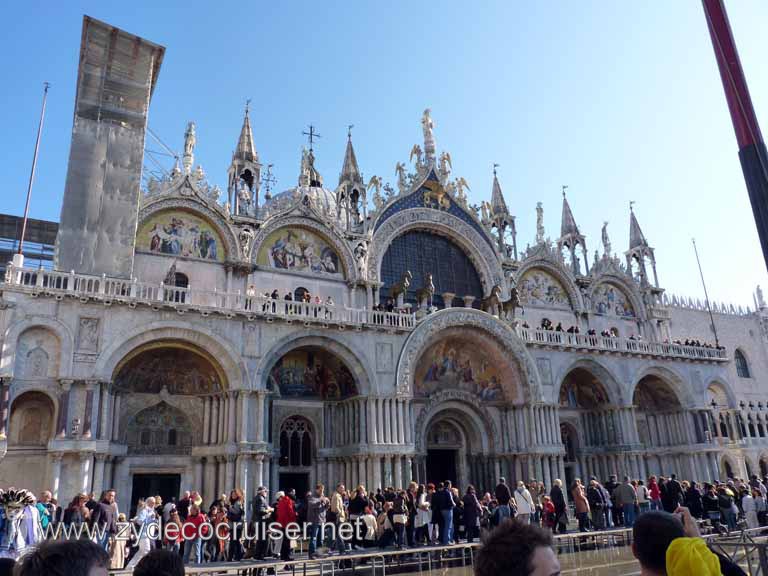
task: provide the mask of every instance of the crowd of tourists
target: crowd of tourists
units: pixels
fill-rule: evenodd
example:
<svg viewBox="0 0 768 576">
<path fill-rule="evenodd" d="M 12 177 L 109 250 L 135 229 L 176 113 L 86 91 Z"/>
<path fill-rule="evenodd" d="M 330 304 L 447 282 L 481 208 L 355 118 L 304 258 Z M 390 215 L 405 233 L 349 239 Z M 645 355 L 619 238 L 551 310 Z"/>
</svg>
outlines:
<svg viewBox="0 0 768 576">
<path fill-rule="evenodd" d="M 310 560 L 322 555 L 343 555 L 354 550 L 394 548 L 400 549 L 475 541 L 509 519 L 557 534 L 566 532 L 573 519 L 581 532 L 634 526 L 639 517 L 656 510 L 671 513 L 684 506 L 695 520 L 707 520 L 714 530 L 729 532 L 741 527 L 754 528 L 768 525 L 766 483 L 755 475 L 748 481 L 736 479 L 710 484 L 678 480 L 674 474 L 667 478 L 652 476 L 646 481 L 612 477 L 602 483 L 593 477 L 585 485 L 577 478 L 566 494 L 559 478 L 549 488 L 535 480 L 510 486 L 502 477 L 494 489 L 483 493 L 470 485 L 461 491 L 449 481 L 427 485 L 411 482 L 407 488 L 390 487 L 369 492 L 361 485 L 350 491 L 341 483 L 327 491 L 321 483 L 308 493 L 297 496 L 295 490 L 275 492 L 272 498 L 265 487 L 259 487 L 249 507 L 238 488 L 207 501 L 196 491 L 184 492 L 180 498 L 164 502 L 160 496 L 148 496 L 140 500 L 127 525 L 134 527 L 125 537 L 118 537 L 120 522 L 126 523 L 126 515 L 120 512 L 116 491 L 106 490 L 96 499 L 94 494 L 78 494 L 66 505 L 60 506 L 47 490 L 37 499 L 31 493 L 9 489 L 0 499 L 0 556 L 21 557 L 20 540 L 28 548 L 46 539 L 91 539 L 108 554 L 111 569 L 134 569 L 143 558 L 158 548 L 175 554 L 183 564 L 248 560 L 296 560 L 299 546 L 306 549 Z M 286 529 L 291 523 L 303 528 L 299 536 L 269 535 L 268 525 Z M 27 495 L 15 515 L 10 512 L 8 495 L 23 492 Z M 150 525 L 181 527 L 175 532 L 148 530 Z M 345 537 L 338 527 L 344 524 L 354 527 Z M 56 526 L 67 527 L 67 531 L 50 530 Z M 15 522 L 15 532 L 9 530 L 9 522 Z M 92 530 L 71 531 L 77 526 Z"/>
</svg>

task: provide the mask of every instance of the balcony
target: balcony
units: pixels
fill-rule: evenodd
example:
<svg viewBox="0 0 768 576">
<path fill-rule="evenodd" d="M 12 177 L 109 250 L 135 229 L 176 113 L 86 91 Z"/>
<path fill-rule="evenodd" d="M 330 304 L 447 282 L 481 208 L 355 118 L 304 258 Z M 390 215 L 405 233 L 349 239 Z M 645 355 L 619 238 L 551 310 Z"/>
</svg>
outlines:
<svg viewBox="0 0 768 576">
<path fill-rule="evenodd" d="M 251 319 L 262 318 L 268 321 L 301 322 L 308 326 L 317 325 L 359 328 L 363 327 L 396 331 L 413 331 L 418 321 L 415 314 L 407 312 L 388 312 L 349 308 L 338 304 L 333 305 L 296 302 L 264 297 L 180 287 L 132 280 L 59 272 L 42 269 L 20 268 L 9 265 L 5 277 L 5 284 L 21 288 L 34 296 L 43 294 L 61 298 L 68 297 L 112 303 L 123 303 L 129 306 L 146 305 L 154 308 L 167 307 L 180 311 L 195 310 L 204 315 L 215 313 L 231 317 L 242 315 Z M 624 354 L 699 361 L 728 362 L 726 350 L 681 345 L 526 328 L 518 326 L 514 330 L 527 345 L 586 352 Z"/>
<path fill-rule="evenodd" d="M 548 330 L 525 328 L 518 326 L 516 330 L 519 337 L 527 343 L 538 346 L 571 349 L 583 351 L 626 354 L 703 361 L 728 362 L 727 350 L 720 349 L 635 340 L 616 337 L 605 337 L 596 335 L 574 334 Z"/>
<path fill-rule="evenodd" d="M 172 286 L 162 283 L 151 283 L 132 280 L 59 272 L 40 269 L 19 268 L 9 265 L 5 278 L 5 284 L 23 288 L 35 295 L 44 294 L 59 298 L 70 297 L 107 303 L 118 302 L 134 307 L 140 304 L 156 308 L 163 307 L 175 308 L 180 312 L 193 309 L 204 315 L 216 313 L 231 317 L 237 314 L 252 318 L 261 317 L 269 322 L 278 319 L 288 322 L 301 322 L 307 325 L 333 325 L 341 327 L 369 327 L 397 331 L 411 331 L 416 325 L 415 313 L 388 312 L 349 308 L 336 304 L 319 304 L 288 301 L 260 296 L 247 296 L 240 293 L 230 293 Z"/>
</svg>

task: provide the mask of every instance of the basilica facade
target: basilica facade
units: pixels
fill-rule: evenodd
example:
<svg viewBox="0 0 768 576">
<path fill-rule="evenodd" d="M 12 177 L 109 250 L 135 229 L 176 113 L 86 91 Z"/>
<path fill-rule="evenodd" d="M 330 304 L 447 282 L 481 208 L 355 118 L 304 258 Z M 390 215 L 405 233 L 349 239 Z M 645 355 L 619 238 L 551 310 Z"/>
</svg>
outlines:
<svg viewBox="0 0 768 576">
<path fill-rule="evenodd" d="M 52 490 L 63 502 L 78 492 L 114 487 L 123 503 L 158 492 L 166 497 L 196 488 L 208 499 L 237 486 L 250 497 L 258 486 L 304 490 L 318 481 L 375 487 L 441 480 L 492 487 L 498 478 L 568 482 L 588 476 L 670 474 L 703 480 L 768 472 L 768 395 L 764 381 L 768 359 L 768 311 L 758 290 L 753 309 L 714 304 L 711 316 L 702 302 L 666 295 L 656 272 L 656 256 L 633 211 L 628 216 L 628 242 L 617 255 L 604 225 L 600 250 L 591 253 L 564 193 L 559 232 L 547 235 L 541 203 L 536 211 L 536 237 L 519 247 L 515 221 L 494 171 L 488 202 L 469 204 L 466 180 L 453 174 L 450 155 L 438 148 L 430 111 L 425 111 L 408 163 L 397 162 L 394 187 L 376 176 L 364 181 L 349 137 L 337 183 L 329 184 L 317 170 L 311 143 L 298 160 L 297 184 L 273 196 L 268 173 L 260 161 L 247 108 L 223 191 L 210 183 L 202 167 L 195 164 L 196 125 L 186 127 L 183 152 L 168 175 L 139 187 L 141 163 L 111 161 L 110 150 L 133 150 L 146 125 L 146 114 L 163 50 L 142 40 L 147 58 L 132 58 L 133 74 L 146 80 L 146 99 L 101 99 L 99 115 L 84 104 L 90 86 L 82 69 L 121 54 L 90 51 L 109 26 L 86 18 L 72 149 L 54 270 L 26 268 L 20 260 L 9 265 L 0 291 L 0 485 Z M 110 147 L 89 146 L 104 133 L 109 133 Z M 120 31 L 116 37 L 130 47 L 135 38 Z M 103 75 L 114 75 L 116 67 L 103 63 Z"/>
</svg>

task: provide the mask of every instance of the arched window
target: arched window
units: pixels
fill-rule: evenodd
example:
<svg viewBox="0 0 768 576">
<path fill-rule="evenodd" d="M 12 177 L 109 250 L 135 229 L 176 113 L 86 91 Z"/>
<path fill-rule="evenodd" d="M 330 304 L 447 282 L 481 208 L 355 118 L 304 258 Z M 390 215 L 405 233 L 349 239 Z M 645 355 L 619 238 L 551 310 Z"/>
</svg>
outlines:
<svg viewBox="0 0 768 576">
<path fill-rule="evenodd" d="M 177 443 L 177 433 L 176 429 L 171 428 L 168 432 L 168 445 L 171 446 L 175 446 Z"/>
<path fill-rule="evenodd" d="M 299 287 L 295 289 L 294 294 L 294 301 L 299 301 L 299 302 L 303 301 L 305 295 L 309 291 L 305 288 L 303 287 Z"/>
<path fill-rule="evenodd" d="M 734 360 L 736 367 L 737 375 L 742 378 L 751 378 L 749 367 L 746 358 L 742 352 L 737 349 L 734 353 Z"/>
<path fill-rule="evenodd" d="M 280 466 L 301 467 L 306 467 L 311 466 L 312 448 L 312 436 L 309 423 L 306 419 L 297 416 L 285 420 L 281 426 L 280 437 Z"/>
<path fill-rule="evenodd" d="M 748 422 L 749 436 L 754 438 L 755 436 L 756 438 L 756 431 L 754 423 L 751 415 L 749 415 L 748 418 Z"/>
<path fill-rule="evenodd" d="M 189 281 L 188 276 L 180 272 L 176 272 L 174 278 L 174 286 L 181 288 L 187 288 L 189 285 Z"/>
</svg>

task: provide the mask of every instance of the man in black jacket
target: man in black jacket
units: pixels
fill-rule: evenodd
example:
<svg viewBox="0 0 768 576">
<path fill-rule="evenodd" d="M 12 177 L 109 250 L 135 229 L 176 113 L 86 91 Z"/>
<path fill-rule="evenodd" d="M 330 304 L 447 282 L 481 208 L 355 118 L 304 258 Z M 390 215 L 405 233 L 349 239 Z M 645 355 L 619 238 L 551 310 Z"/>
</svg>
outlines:
<svg viewBox="0 0 768 576">
<path fill-rule="evenodd" d="M 252 517 L 255 529 L 254 532 L 256 536 L 254 555 L 256 559 L 263 560 L 266 553 L 268 544 L 267 525 L 272 509 L 269 505 L 267 488 L 261 485 L 257 491 L 256 496 L 254 497 Z"/>
<path fill-rule="evenodd" d="M 104 550 L 108 550 L 110 541 L 117 533 L 117 518 L 115 502 L 116 494 L 114 490 L 107 490 L 102 493 L 99 503 L 94 509 L 91 517 L 92 525 L 95 529 L 99 539 L 98 543 Z"/>
<path fill-rule="evenodd" d="M 587 499 L 589 503 L 592 516 L 592 522 L 596 530 L 605 528 L 605 516 L 604 512 L 606 504 L 601 488 L 594 476 L 590 481 L 587 491 Z"/>
<path fill-rule="evenodd" d="M 509 518 L 512 516 L 510 506 L 510 501 L 512 497 L 511 491 L 506 483 L 505 478 L 501 477 L 494 491 L 494 495 L 498 505 L 498 523 L 500 524 L 505 518 Z"/>
</svg>

